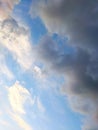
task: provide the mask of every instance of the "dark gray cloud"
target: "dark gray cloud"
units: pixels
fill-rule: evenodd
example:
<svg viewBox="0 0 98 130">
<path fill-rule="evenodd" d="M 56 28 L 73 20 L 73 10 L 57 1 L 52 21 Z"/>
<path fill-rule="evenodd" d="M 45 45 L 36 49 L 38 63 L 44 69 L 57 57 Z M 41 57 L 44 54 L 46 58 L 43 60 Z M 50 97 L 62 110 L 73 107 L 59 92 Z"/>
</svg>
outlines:
<svg viewBox="0 0 98 130">
<path fill-rule="evenodd" d="M 78 48 L 76 48 L 76 50 L 73 54 L 69 52 L 69 54 L 67 54 L 63 52 L 63 48 L 59 48 L 58 44 L 54 41 L 51 38 L 51 37 L 46 36 L 46 37 L 42 39 L 42 40 L 37 48 L 38 52 L 37 53 L 38 60 L 39 58 L 42 62 L 46 62 L 45 63 L 48 68 L 48 69 L 53 70 L 58 73 L 61 74 L 62 74 L 66 77 L 70 77 L 69 81 L 71 82 L 71 86 L 69 86 L 73 92 L 74 93 L 78 95 L 82 94 L 86 95 L 86 96 L 91 94 L 91 96 L 97 96 L 98 90 L 98 85 L 97 74 L 95 73 L 93 73 L 96 69 L 96 61 L 95 59 L 95 65 L 93 60 L 92 62 L 92 56 L 86 51 L 82 49 Z M 93 72 L 93 68 L 95 68 L 95 69 Z"/>
<path fill-rule="evenodd" d="M 39 2 L 37 1 L 32 5 L 34 6 L 30 9 L 33 16 L 33 12 L 42 19 L 42 20 L 45 24 L 46 28 L 52 33 L 57 33 L 61 35 L 61 34 L 68 37 L 68 41 L 65 43 L 71 46 L 75 50 L 73 53 L 69 52 L 70 53 L 65 53 L 64 48 L 66 51 L 66 46 L 64 46 L 60 47 L 55 41 L 53 41 L 51 37 L 45 36 L 41 41 L 37 48 L 37 57 L 43 62 L 44 62 L 48 70 L 53 72 L 53 71 L 60 75 L 64 75 L 65 79 L 65 84 L 61 91 L 63 93 L 68 97 L 69 103 L 74 111 L 81 113 L 85 115 L 86 115 L 86 121 L 84 122 L 84 126 L 81 128 L 84 130 L 97 130 L 98 128 L 98 74 L 98 56 L 97 52 L 98 48 L 98 0 L 64 0 L 49 0 L 45 1 L 41 0 Z"/>
<path fill-rule="evenodd" d="M 70 43 L 75 44 L 80 46 L 89 48 L 92 47 L 97 46 L 98 37 L 97 33 L 98 35 L 98 0 L 73 0 L 52 0 L 54 1 L 48 0 L 45 2 L 44 0 L 40 1 L 41 2 L 37 2 L 37 0 L 31 9 L 31 13 L 33 16 L 33 12 L 37 12 L 35 13 L 40 16 L 43 21 L 50 32 L 56 32 L 60 34 L 62 33 L 67 35 L 69 37 Z M 93 45 L 92 43 L 93 41 Z M 83 45 L 84 44 L 86 45 Z"/>
<path fill-rule="evenodd" d="M 64 45 L 63 48 L 59 47 L 59 46 L 56 42 L 51 39 L 51 37 L 45 36 L 35 50 L 36 50 L 36 54 L 37 58 L 38 59 L 45 64 L 46 70 L 49 70 L 47 71 L 52 72 L 58 75 L 63 75 L 65 78 L 65 83 L 63 87 L 61 87 L 61 93 L 66 95 L 68 97 L 69 103 L 74 111 L 78 112 L 82 114 L 87 115 L 87 118 L 90 114 L 90 118 L 94 119 L 94 121 L 95 123 L 98 117 L 96 116 L 98 112 L 98 73 L 97 64 L 98 66 L 97 60 L 97 56 L 96 58 L 92 56 L 89 52 L 77 47 L 76 49 L 75 47 L 75 52 L 72 54 L 71 52 L 67 53 L 64 52 Z M 87 126 L 92 123 L 87 123 L 87 124 L 84 128 L 83 126 L 83 130 L 92 130 L 88 127 Z M 98 124 L 97 127 L 98 129 Z"/>
</svg>

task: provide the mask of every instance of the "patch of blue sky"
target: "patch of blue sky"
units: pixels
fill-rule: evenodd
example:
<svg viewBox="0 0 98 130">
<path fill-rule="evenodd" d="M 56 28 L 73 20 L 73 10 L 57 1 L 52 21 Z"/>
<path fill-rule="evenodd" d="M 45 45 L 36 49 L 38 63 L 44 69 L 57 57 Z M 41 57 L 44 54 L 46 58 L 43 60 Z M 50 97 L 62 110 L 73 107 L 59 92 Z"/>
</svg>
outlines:
<svg viewBox="0 0 98 130">
<path fill-rule="evenodd" d="M 24 25 L 25 23 L 28 27 L 30 31 L 30 39 L 31 43 L 35 44 L 39 43 L 40 39 L 45 35 L 48 33 L 46 28 L 45 27 L 44 23 L 42 21 L 39 17 L 36 17 L 32 19 L 30 13 L 30 7 L 32 2 L 30 1 L 32 0 L 26 1 L 28 0 L 22 0 L 19 5 L 14 8 L 13 14 L 15 14 L 15 18 L 22 19 L 19 21 L 24 21 Z M 54 33 L 55 34 L 50 34 L 48 35 L 52 35 L 53 40 L 57 42 L 59 46 L 63 48 L 64 45 L 64 47 L 63 51 L 66 53 L 72 53 L 74 52 L 74 48 L 70 46 L 67 44 L 66 43 L 68 40 L 68 38 L 64 36 L 59 36 L 58 34 Z"/>
<path fill-rule="evenodd" d="M 31 21 L 29 21 L 29 24 L 31 32 L 31 39 L 35 45 L 36 44 L 40 42 L 39 41 L 45 34 L 46 36 L 47 31 L 45 27 L 40 18 L 36 17 L 38 18 L 36 18 Z"/>
<path fill-rule="evenodd" d="M 75 53 L 76 49 L 68 44 L 67 41 L 68 43 L 68 37 L 63 35 L 62 36 L 55 33 L 52 35 L 52 39 L 57 43 L 59 48 L 63 55 L 64 54 L 71 54 Z"/>
<path fill-rule="evenodd" d="M 59 129 L 66 130 L 81 130 L 80 125 L 81 121 L 80 123 L 80 119 L 79 115 L 71 111 L 69 107 L 68 108 L 68 104 L 66 100 L 65 98 L 64 100 L 64 97 L 60 95 L 59 96 L 54 94 L 53 90 L 52 92 L 53 89 L 53 87 L 50 91 L 44 90 L 43 91 L 40 95 L 41 100 L 43 104 L 44 105 L 46 110 L 45 117 L 47 117 L 49 121 L 48 122 L 49 129 L 48 127 L 46 130 L 52 129 L 51 130 L 57 129 L 55 130 L 61 130 Z M 39 130 L 41 130 L 40 128 Z M 42 123 L 43 125 L 43 122 Z"/>
<path fill-rule="evenodd" d="M 19 5 L 15 6 L 13 13 L 14 16 L 15 14 L 15 18 L 19 20 L 20 21 L 25 22 L 23 23 L 27 25 L 29 29 L 31 34 L 29 35 L 31 35 L 30 39 L 33 44 L 36 44 L 40 41 L 38 40 L 42 38 L 41 37 L 47 33 L 47 29 L 45 27 L 43 23 L 39 17 L 36 17 L 32 19 L 30 13 L 30 8 L 32 1 L 31 0 L 27 1 L 28 0 L 22 0 Z"/>
<path fill-rule="evenodd" d="M 35 85 L 36 87 L 36 82 L 32 75 L 32 73 L 28 71 L 24 70 L 22 70 L 22 69 L 19 64 L 18 64 L 16 60 L 14 60 L 10 52 L 8 52 L 6 56 L 6 64 L 11 72 L 14 74 L 14 79 L 10 81 L 11 80 L 7 81 L 9 80 L 6 80 L 6 84 L 9 86 L 10 86 L 16 82 L 17 81 L 28 89 L 33 88 Z M 5 77 L 4 79 L 6 79 Z"/>
<path fill-rule="evenodd" d="M 18 81 L 18 75 L 19 71 L 21 74 L 22 72 L 20 68 L 19 64 L 17 64 L 17 61 L 13 58 L 12 54 L 8 51 L 7 50 L 6 60 L 6 64 L 9 69 L 14 75 L 14 80 L 10 81 L 7 83 L 9 86 L 14 82 L 15 82 L 16 78 Z"/>
<path fill-rule="evenodd" d="M 53 75 L 50 74 L 50 76 L 48 75 L 47 79 L 48 83 L 47 81 L 48 86 L 47 84 L 48 88 L 49 89 L 51 89 L 49 90 L 55 93 L 55 94 L 59 94 L 60 90 L 60 89 L 63 85 L 65 81 L 64 77 L 63 76 L 55 75 L 57 76 Z"/>
<path fill-rule="evenodd" d="M 9 67 L 8 64 L 10 64 L 10 62 L 12 62 L 12 60 L 8 58 L 8 55 L 9 55 L 7 49 L 2 46 L 0 46 L 1 47 L 1 50 L 0 50 L 1 56 L 3 54 L 4 55 L 4 62 L 5 62 L 5 65 L 7 67 L 8 71 L 6 72 L 6 70 L 3 70 L 3 69 L 5 69 L 5 67 L 3 68 L 3 65 L 2 68 L 1 68 L 2 70 L 0 70 L 1 72 L 0 72 L 0 83 L 2 82 L 3 83 L 3 85 L 5 84 L 5 85 L 9 85 L 14 82 L 13 81 L 14 79 L 13 78 L 14 78 L 14 76 L 11 70 L 12 70 L 12 67 L 11 66 Z M 9 77 L 9 74 L 6 74 L 6 73 L 11 73 L 12 76 L 11 77 Z M 4 74 L 2 74 L 2 71 L 5 71 Z M 1 60 L 1 65 L 3 61 Z M 9 72 L 8 72 L 9 71 Z"/>
</svg>

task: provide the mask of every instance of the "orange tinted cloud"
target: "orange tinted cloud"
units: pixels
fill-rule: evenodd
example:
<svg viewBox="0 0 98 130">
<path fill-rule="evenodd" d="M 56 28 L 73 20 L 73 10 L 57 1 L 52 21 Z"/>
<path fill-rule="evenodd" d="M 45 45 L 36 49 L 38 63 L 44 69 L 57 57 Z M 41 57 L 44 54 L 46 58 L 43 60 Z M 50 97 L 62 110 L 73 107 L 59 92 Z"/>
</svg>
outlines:
<svg viewBox="0 0 98 130">
<path fill-rule="evenodd" d="M 9 17 L 11 12 L 13 9 L 15 4 L 16 4 L 20 1 L 18 0 L 0 0 L 0 20 L 3 20 Z"/>
</svg>

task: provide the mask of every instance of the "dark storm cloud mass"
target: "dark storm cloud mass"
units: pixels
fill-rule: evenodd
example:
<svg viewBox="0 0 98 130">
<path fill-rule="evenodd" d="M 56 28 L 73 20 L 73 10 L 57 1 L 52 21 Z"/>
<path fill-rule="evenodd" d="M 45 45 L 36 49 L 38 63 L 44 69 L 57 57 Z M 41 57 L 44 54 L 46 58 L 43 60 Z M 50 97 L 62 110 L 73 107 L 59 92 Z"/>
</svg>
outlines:
<svg viewBox="0 0 98 130">
<path fill-rule="evenodd" d="M 92 98 L 93 97 L 97 96 L 98 89 L 97 85 L 98 86 L 97 74 L 92 74 L 93 72 L 92 68 L 96 67 L 96 64 L 98 63 L 92 64 L 95 62 L 90 58 L 92 58 L 90 54 L 86 51 L 82 49 L 78 48 L 77 49 L 74 53 L 75 54 L 67 54 L 63 52 L 63 48 L 59 48 L 57 43 L 51 39 L 51 37 L 46 36 L 41 42 L 37 49 L 38 49 L 37 57 L 47 64 L 45 65 L 52 70 L 56 71 L 54 72 L 59 72 L 59 74 L 63 74 L 66 77 L 70 77 L 71 87 L 72 85 L 72 91 L 76 94 L 78 95 L 82 94 L 86 95 L 86 96 L 91 94 Z M 97 73 L 97 69 L 96 72 Z M 72 77 L 74 78 L 71 78 Z"/>
<path fill-rule="evenodd" d="M 46 36 L 41 42 L 39 46 L 37 47 L 38 51 L 37 57 L 43 61 L 46 65 L 49 70 L 50 71 L 54 71 L 57 73 L 65 76 L 65 84 L 63 88 L 61 89 L 62 93 L 66 94 L 68 98 L 70 104 L 73 110 L 81 113 L 86 115 L 86 119 L 82 128 L 84 130 L 98 130 L 98 52 L 97 54 L 98 46 L 98 0 L 51 0 L 43 1 L 45 0 L 41 0 L 38 2 L 36 1 L 33 5 L 32 9 L 30 10 L 33 16 L 33 12 L 40 17 L 45 24 L 46 28 L 52 33 L 56 33 L 64 35 L 68 37 L 68 41 L 66 43 L 73 47 L 75 50 L 73 54 L 72 53 L 66 54 L 64 51 L 64 47 L 59 47 L 57 43 L 51 39 L 51 37 Z M 66 50 L 66 45 L 65 48 Z"/>
<path fill-rule="evenodd" d="M 32 7 L 31 11 L 35 11 L 41 18 L 44 22 L 46 26 L 50 32 L 54 32 L 66 34 L 69 38 L 71 44 L 71 42 L 77 45 L 84 47 L 83 44 L 85 44 L 85 47 L 94 47 L 95 45 L 97 46 L 98 35 L 97 37 L 98 30 L 98 0 L 73 0 L 75 1 L 71 0 L 47 0 L 47 2 L 46 2 L 43 0 L 42 1 L 40 0 L 41 1 L 37 4 L 32 4 L 36 7 Z"/>
</svg>

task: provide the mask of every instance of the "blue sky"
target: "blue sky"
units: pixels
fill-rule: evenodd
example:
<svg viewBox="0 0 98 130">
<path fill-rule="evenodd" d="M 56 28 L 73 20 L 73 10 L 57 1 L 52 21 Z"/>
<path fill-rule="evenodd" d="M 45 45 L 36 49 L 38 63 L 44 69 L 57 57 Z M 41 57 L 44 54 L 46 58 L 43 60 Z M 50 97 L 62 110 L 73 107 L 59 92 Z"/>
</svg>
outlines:
<svg viewBox="0 0 98 130">
<path fill-rule="evenodd" d="M 0 87 L 0 129 L 5 130 L 73 130 L 97 130 L 98 128 L 97 121 L 98 123 L 98 117 L 97 88 L 98 84 L 97 53 L 97 41 L 98 39 L 96 34 L 98 30 L 97 29 L 98 26 L 96 22 L 98 18 L 96 15 L 98 12 L 96 5 L 96 2 L 90 2 L 87 0 L 88 4 L 80 0 L 77 3 L 77 0 L 72 1 L 56 0 L 0 0 Z"/>
</svg>

